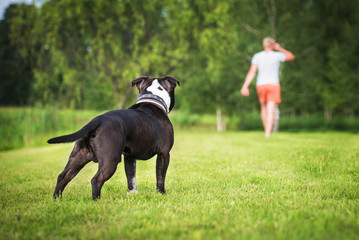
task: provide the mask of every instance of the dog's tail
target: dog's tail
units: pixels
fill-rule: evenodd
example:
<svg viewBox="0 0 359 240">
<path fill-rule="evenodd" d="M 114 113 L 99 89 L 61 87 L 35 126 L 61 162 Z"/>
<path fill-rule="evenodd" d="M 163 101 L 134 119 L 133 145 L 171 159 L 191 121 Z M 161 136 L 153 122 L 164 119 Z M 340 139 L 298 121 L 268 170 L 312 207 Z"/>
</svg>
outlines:
<svg viewBox="0 0 359 240">
<path fill-rule="evenodd" d="M 46 142 L 50 144 L 59 143 L 64 143 L 73 142 L 85 136 L 94 131 L 98 128 L 100 124 L 100 120 L 99 120 L 95 118 L 83 127 L 83 128 L 76 132 L 68 135 L 65 135 L 49 139 L 49 140 Z"/>
</svg>

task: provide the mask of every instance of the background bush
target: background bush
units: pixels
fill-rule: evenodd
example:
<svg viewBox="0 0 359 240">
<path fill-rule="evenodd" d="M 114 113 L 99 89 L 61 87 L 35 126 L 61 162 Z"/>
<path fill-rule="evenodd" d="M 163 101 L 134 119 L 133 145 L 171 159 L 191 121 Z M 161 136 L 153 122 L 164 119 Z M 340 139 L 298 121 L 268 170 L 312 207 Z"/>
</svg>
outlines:
<svg viewBox="0 0 359 240">
<path fill-rule="evenodd" d="M 94 117 L 103 113 L 105 111 L 77 110 L 62 110 L 51 107 L 43 107 L 39 106 L 36 108 L 0 108 L 0 150 L 5 150 L 23 147 L 45 145 L 47 140 L 52 137 L 60 135 L 67 134 L 77 131 Z M 318 115 L 311 115 L 304 117 L 299 117 L 283 116 L 280 118 L 279 131 L 295 132 L 302 131 L 332 131 L 336 130 L 354 132 L 359 132 L 359 120 L 355 118 L 340 116 L 329 121 L 322 116 Z M 187 112 L 179 111 L 175 111 L 168 114 L 175 128 L 187 129 L 196 128 L 211 130 L 216 130 L 216 116 L 208 114 L 191 114 Z M 262 131 L 262 125 L 259 113 L 254 112 L 241 116 L 234 116 L 225 118 L 227 129 L 231 131 Z"/>
</svg>

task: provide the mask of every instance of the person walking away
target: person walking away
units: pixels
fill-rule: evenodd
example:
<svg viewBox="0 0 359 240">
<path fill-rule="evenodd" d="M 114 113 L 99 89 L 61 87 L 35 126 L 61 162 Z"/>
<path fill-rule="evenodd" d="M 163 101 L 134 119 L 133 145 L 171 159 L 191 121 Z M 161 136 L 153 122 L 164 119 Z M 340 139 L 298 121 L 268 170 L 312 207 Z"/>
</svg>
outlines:
<svg viewBox="0 0 359 240">
<path fill-rule="evenodd" d="M 279 76 L 279 71 L 280 63 L 286 61 L 292 61 L 296 58 L 291 52 L 281 47 L 273 38 L 268 37 L 263 39 L 263 45 L 264 51 L 255 54 L 252 59 L 250 68 L 246 76 L 245 81 L 241 89 L 241 94 L 244 96 L 249 96 L 249 91 L 248 87 L 254 78 L 258 69 L 258 74 L 256 84 L 256 88 L 261 108 L 261 117 L 265 133 L 265 137 L 270 137 L 272 131 L 274 120 L 274 112 L 277 104 L 281 103 Z"/>
</svg>

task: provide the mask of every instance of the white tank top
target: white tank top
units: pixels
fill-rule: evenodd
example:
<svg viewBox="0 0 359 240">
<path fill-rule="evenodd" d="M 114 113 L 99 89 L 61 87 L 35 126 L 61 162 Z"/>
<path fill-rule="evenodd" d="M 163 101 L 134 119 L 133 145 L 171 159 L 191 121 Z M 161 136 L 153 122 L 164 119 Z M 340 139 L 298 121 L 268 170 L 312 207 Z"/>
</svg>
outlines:
<svg viewBox="0 0 359 240">
<path fill-rule="evenodd" d="M 279 71 L 280 63 L 285 61 L 286 57 L 285 53 L 273 51 L 262 51 L 260 52 L 255 54 L 252 59 L 252 64 L 256 64 L 258 68 L 258 73 L 256 85 L 273 84 L 278 84 L 279 82 Z"/>
</svg>

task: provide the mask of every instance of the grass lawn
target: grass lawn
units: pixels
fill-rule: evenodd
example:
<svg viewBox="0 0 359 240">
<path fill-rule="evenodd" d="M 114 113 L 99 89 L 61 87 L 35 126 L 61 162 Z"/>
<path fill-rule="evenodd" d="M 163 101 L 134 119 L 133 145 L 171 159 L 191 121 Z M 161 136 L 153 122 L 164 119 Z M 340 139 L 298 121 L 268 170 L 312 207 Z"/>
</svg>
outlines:
<svg viewBox="0 0 359 240">
<path fill-rule="evenodd" d="M 155 192 L 155 159 L 137 163 L 137 183 L 139 195 L 127 195 L 124 168 L 121 162 L 116 173 L 103 187 L 101 200 L 94 202 L 91 197 L 91 179 L 97 170 L 97 164 L 89 163 L 66 188 L 62 200 L 52 201 L 57 176 L 65 166 L 73 144 L 62 144 L 0 152 L 0 216 L 0 239 L 265 239 L 359 239 L 359 139 L 357 134 L 332 132 L 326 133 L 277 133 L 269 139 L 265 139 L 262 132 L 231 132 L 221 133 L 195 130 L 191 131 L 179 130 L 175 132 L 175 144 L 171 154 L 171 161 L 167 175 L 166 188 L 168 194 L 162 195 Z"/>
</svg>

